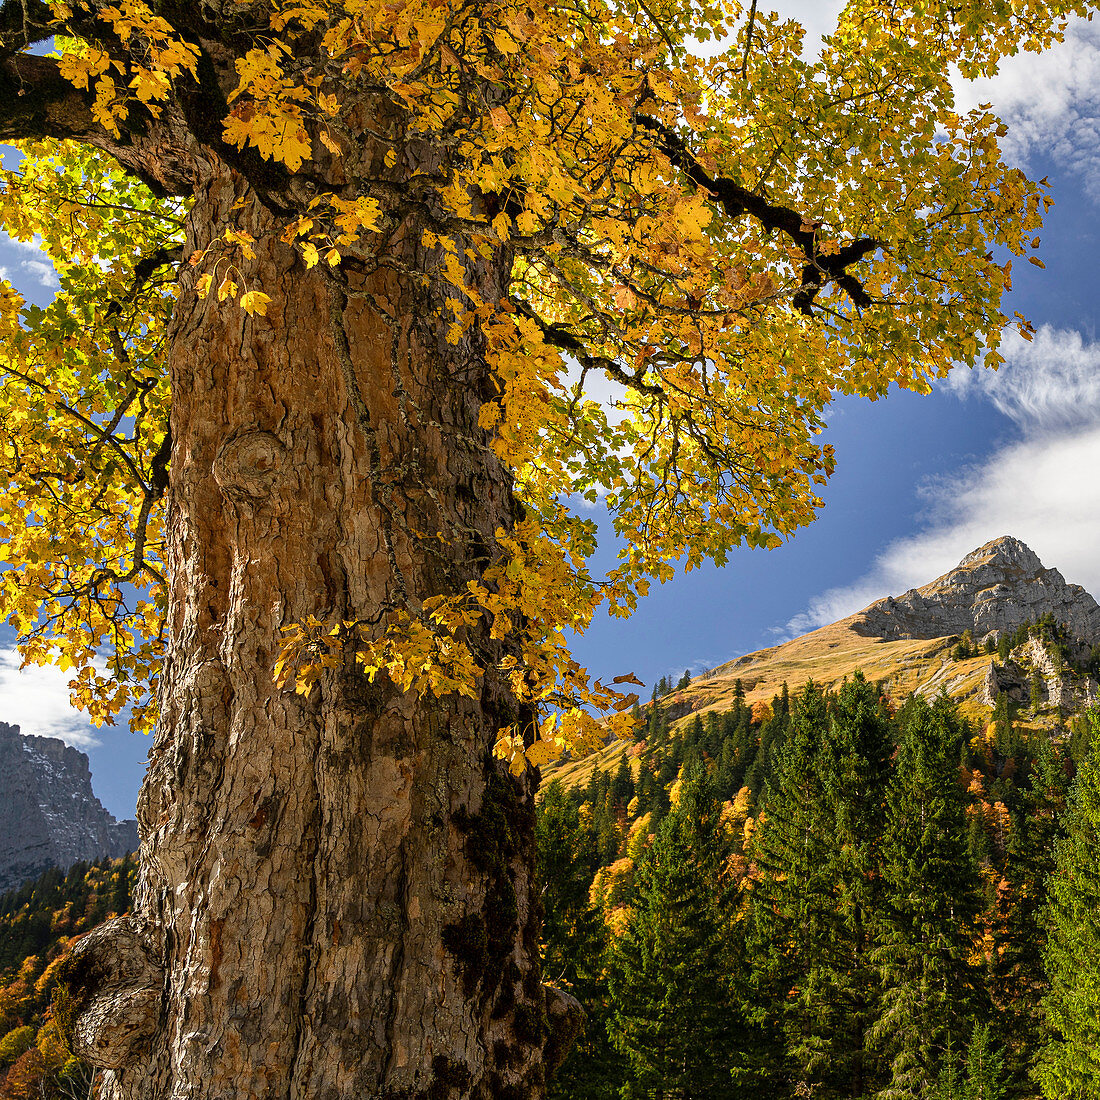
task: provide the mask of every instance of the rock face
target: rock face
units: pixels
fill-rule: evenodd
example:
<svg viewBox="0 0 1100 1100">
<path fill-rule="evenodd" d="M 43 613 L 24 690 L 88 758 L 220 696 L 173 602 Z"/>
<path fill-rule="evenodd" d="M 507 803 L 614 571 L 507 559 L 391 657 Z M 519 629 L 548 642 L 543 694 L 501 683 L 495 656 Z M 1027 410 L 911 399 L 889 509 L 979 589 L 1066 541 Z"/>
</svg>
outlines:
<svg viewBox="0 0 1100 1100">
<path fill-rule="evenodd" d="M 0 892 L 13 889 L 51 866 L 66 868 L 78 861 L 96 859 L 106 855 L 118 857 L 138 848 L 137 821 L 117 822 L 92 793 L 88 756 L 57 739 L 19 734 L 19 727 L 0 723 Z"/>
<path fill-rule="evenodd" d="M 1042 640 L 1032 637 L 1012 651 L 1012 655 L 1003 665 L 992 660 L 978 699 L 983 705 L 993 707 L 1000 693 L 1005 692 L 1014 703 L 1026 706 L 1030 702 L 1032 672 L 1038 672 L 1041 685 L 1042 703 L 1076 713 L 1096 703 L 1100 686 L 1088 675 L 1065 668 Z"/>
<path fill-rule="evenodd" d="M 1050 611 L 1057 622 L 1068 624 L 1070 634 L 1093 644 L 1100 642 L 1100 606 L 1080 585 L 1068 584 L 1057 570 L 1044 568 L 1036 554 L 1016 538 L 1005 536 L 989 542 L 965 556 L 956 568 L 923 587 L 875 602 L 854 617 L 852 626 L 859 633 L 891 640 L 934 638 L 960 634 L 969 629 L 977 642 L 989 635 L 1014 630 L 1027 621 L 1034 622 Z"/>
</svg>

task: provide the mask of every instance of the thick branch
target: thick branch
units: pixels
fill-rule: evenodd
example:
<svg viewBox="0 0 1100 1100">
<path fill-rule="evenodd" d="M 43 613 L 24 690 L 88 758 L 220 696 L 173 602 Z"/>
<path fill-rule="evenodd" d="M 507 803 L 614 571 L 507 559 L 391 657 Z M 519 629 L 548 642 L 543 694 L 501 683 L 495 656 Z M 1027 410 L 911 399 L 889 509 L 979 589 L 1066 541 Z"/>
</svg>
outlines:
<svg viewBox="0 0 1100 1100">
<path fill-rule="evenodd" d="M 740 72 L 743 79 L 747 74 L 747 70 L 751 49 L 754 30 L 754 25 L 757 9 L 757 0 L 752 0 L 751 8 L 746 22 L 745 43 Z"/>
<path fill-rule="evenodd" d="M 91 111 L 92 93 L 79 90 L 61 76 L 57 60 L 25 53 L 0 57 L 0 141 L 16 141 L 49 138 L 74 141 L 95 146 L 113 156 L 123 168 L 141 178 L 156 194 L 189 194 L 193 188 L 191 141 L 182 121 L 170 106 L 165 107 L 162 120 L 155 120 L 136 103 L 117 137 L 109 133 L 96 121 Z"/>
<path fill-rule="evenodd" d="M 660 149 L 692 182 L 713 194 L 730 217 L 738 217 L 747 214 L 757 220 L 765 229 L 782 232 L 801 250 L 807 261 L 802 273 L 801 287 L 793 299 L 798 311 L 810 317 L 816 295 L 830 281 L 836 282 L 859 307 L 870 305 L 870 299 L 859 280 L 846 269 L 883 245 L 881 241 L 869 237 L 857 239 L 832 255 L 821 254 L 817 249 L 816 228 L 793 208 L 773 203 L 725 177 L 711 177 L 679 135 L 652 117 L 639 115 L 637 120 L 642 127 L 658 135 Z"/>
<path fill-rule="evenodd" d="M 19 50 L 48 39 L 55 33 L 54 16 L 48 4 L 41 0 L 4 0 L 0 5 L 0 50 Z"/>
<path fill-rule="evenodd" d="M 34 55 L 14 54 L 0 58 L 0 140 L 30 140 L 49 137 L 87 142 L 94 133 L 106 136 L 93 118 L 88 97 L 61 76 L 57 60 Z"/>
</svg>

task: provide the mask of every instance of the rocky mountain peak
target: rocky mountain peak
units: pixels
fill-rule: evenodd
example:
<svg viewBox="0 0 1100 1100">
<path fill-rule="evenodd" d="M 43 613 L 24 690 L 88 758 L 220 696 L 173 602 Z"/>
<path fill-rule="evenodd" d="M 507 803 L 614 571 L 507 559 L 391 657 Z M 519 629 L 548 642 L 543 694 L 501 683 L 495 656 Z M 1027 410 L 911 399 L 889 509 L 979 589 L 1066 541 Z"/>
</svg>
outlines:
<svg viewBox="0 0 1100 1100">
<path fill-rule="evenodd" d="M 136 821 L 116 821 L 93 794 L 88 756 L 57 738 L 21 735 L 19 727 L 0 722 L 0 859 L 0 892 L 16 887 L 51 866 L 66 868 L 79 861 L 92 861 L 104 855 L 118 857 L 138 847 Z"/>
<path fill-rule="evenodd" d="M 1052 613 L 1057 622 L 1066 624 L 1071 634 L 1093 644 L 1100 642 L 1100 608 L 1092 596 L 1079 585 L 1067 583 L 1057 570 L 1045 568 L 1035 552 L 1013 536 L 1001 536 L 967 554 L 954 569 L 926 585 L 898 596 L 876 601 L 853 618 L 852 627 L 860 634 L 888 639 L 916 639 L 941 637 L 970 631 L 977 642 L 1006 630 L 1013 631 L 1027 621 L 1036 622 L 1043 614 Z"/>
<path fill-rule="evenodd" d="M 990 541 L 966 555 L 960 562 L 958 568 L 962 569 L 990 564 L 1009 570 L 1019 570 L 1028 574 L 1037 574 L 1044 569 L 1038 556 L 1024 543 L 1011 535 L 1005 535 Z"/>
</svg>

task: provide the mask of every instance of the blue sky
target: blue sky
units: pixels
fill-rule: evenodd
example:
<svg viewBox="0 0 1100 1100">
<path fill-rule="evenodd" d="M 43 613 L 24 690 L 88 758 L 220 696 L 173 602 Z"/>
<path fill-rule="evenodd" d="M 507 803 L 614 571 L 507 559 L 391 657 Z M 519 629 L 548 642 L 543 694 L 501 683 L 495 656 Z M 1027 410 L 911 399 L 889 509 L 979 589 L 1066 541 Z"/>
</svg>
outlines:
<svg viewBox="0 0 1100 1100">
<path fill-rule="evenodd" d="M 574 648 L 582 662 L 603 678 L 633 671 L 650 685 L 660 676 L 705 668 L 836 619 L 888 593 L 898 594 L 947 570 L 972 548 L 1005 533 L 1021 538 L 1064 576 L 1100 596 L 1100 290 L 1095 261 L 1100 203 L 1100 26 L 1072 23 L 1065 43 L 1045 55 L 1012 58 L 995 79 L 957 89 L 964 106 L 991 101 L 1011 128 L 1003 144 L 1006 160 L 1052 182 L 1055 205 L 1047 215 L 1040 252 L 1046 271 L 1018 262 L 1007 310 L 1020 309 L 1039 329 L 1034 342 L 1010 341 L 1004 366 L 997 373 L 957 369 L 929 398 L 895 392 L 884 402 L 843 401 L 832 408 L 826 438 L 836 446 L 838 464 L 819 519 L 775 552 L 737 551 L 722 571 L 709 566 L 656 587 L 630 621 L 600 618 Z M 19 723 L 24 731 L 62 737 L 90 754 L 96 792 L 116 816 L 132 816 L 149 741 L 122 730 L 96 730 L 68 707 L 65 675 L 48 668 L 19 673 L 9 634 L 0 634 L 0 720 Z M 52 294 L 53 274 L 34 248 L 0 239 L 0 273 L 40 302 Z M 812 35 L 827 31 L 839 3 L 786 1 L 779 10 L 804 20 Z"/>
</svg>

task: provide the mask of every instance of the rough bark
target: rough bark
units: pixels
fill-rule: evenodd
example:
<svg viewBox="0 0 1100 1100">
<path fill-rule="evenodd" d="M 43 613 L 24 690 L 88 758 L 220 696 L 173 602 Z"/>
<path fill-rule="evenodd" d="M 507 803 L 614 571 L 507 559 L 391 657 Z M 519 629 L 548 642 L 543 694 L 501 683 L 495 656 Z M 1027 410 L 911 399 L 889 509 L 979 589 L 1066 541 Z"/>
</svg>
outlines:
<svg viewBox="0 0 1100 1100">
<path fill-rule="evenodd" d="M 91 108 L 92 93 L 78 90 L 60 74 L 58 62 L 52 58 L 23 54 L 5 55 L 0 48 L 0 142 L 51 138 L 76 141 L 92 145 L 115 158 L 121 166 L 141 179 L 157 194 L 191 194 L 198 162 L 207 159 L 184 124 L 180 109 L 173 103 L 163 105 L 161 120 L 154 120 L 143 108 L 135 107 L 130 118 L 124 122 L 118 136 L 107 133 L 94 119 Z"/>
<path fill-rule="evenodd" d="M 143 978 L 141 1006 L 160 1000 L 153 1028 L 120 1013 L 118 1037 L 100 1012 L 94 1039 L 110 1052 L 104 1097 L 132 1100 L 260 1098 L 528 1098 L 542 1095 L 548 1004 L 539 980 L 537 898 L 532 891 L 533 782 L 513 779 L 490 755 L 498 728 L 516 719 L 514 701 L 490 673 L 480 699 L 415 697 L 366 679 L 349 654 L 341 671 L 328 671 L 308 697 L 273 688 L 272 671 L 283 628 L 310 616 L 372 620 L 405 591 L 414 601 L 479 576 L 496 528 L 514 519 L 510 482 L 476 423 L 490 383 L 474 337 L 455 348 L 443 338 L 441 285 L 423 286 L 390 273 L 363 279 L 342 320 L 362 407 L 346 386 L 333 333 L 331 288 L 278 239 L 271 216 L 237 175 L 224 168 L 201 187 L 190 221 L 188 252 L 211 244 L 232 216 L 258 239 L 257 259 L 241 274 L 272 297 L 266 319 L 250 318 L 234 304 L 198 299 L 185 277 L 171 331 L 172 457 L 168 513 L 170 650 L 159 685 L 162 713 L 138 810 L 143 836 L 137 920 L 124 931 L 147 942 L 154 962 Z M 110 996 L 127 981 L 104 963 L 87 998 Z M 477 272 L 484 292 L 502 295 L 500 265 Z"/>
</svg>

